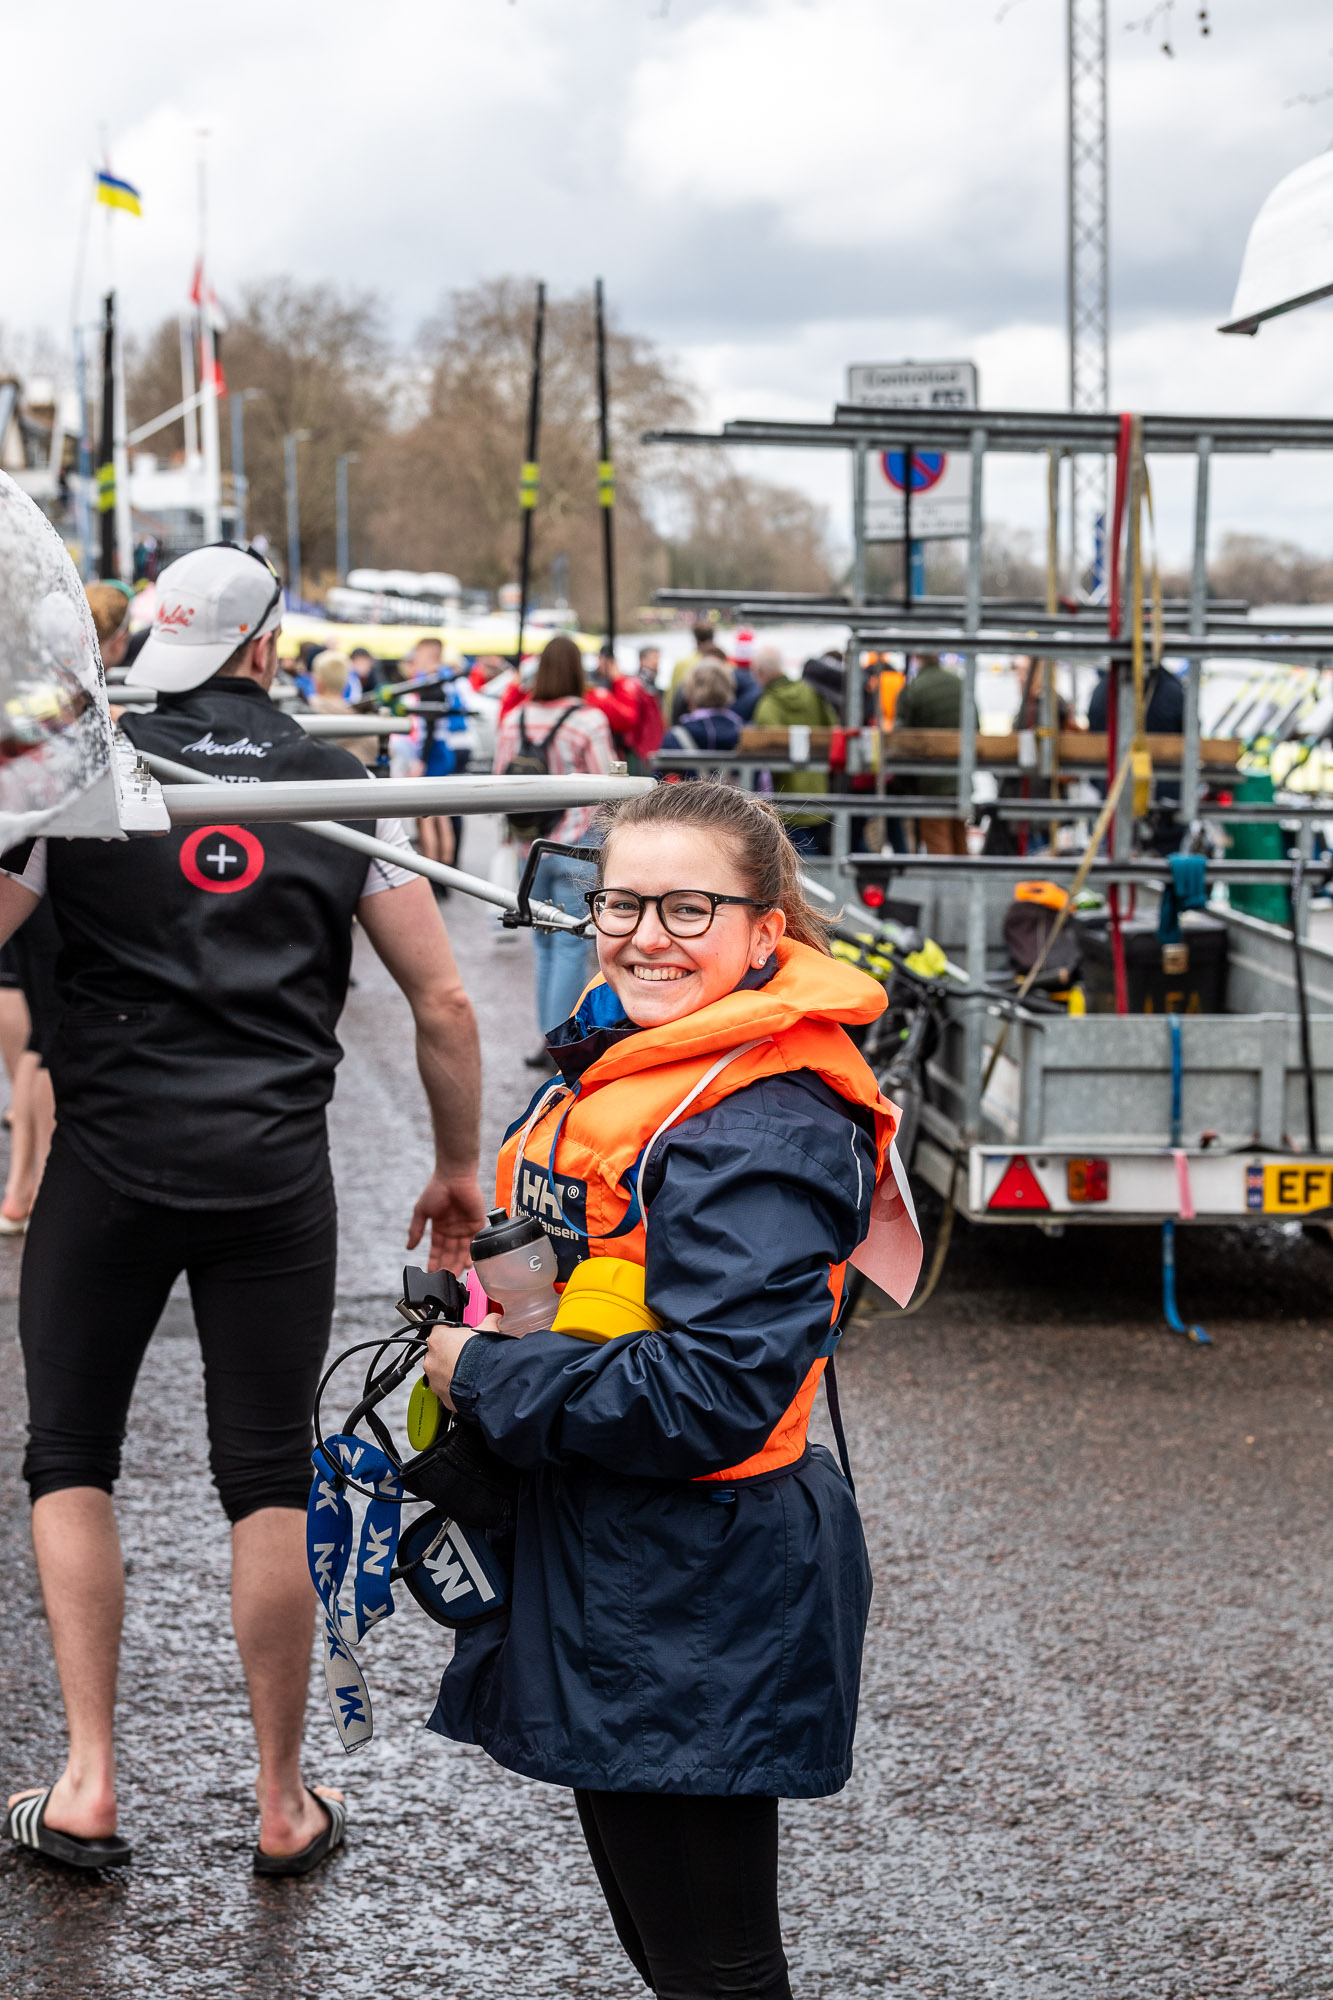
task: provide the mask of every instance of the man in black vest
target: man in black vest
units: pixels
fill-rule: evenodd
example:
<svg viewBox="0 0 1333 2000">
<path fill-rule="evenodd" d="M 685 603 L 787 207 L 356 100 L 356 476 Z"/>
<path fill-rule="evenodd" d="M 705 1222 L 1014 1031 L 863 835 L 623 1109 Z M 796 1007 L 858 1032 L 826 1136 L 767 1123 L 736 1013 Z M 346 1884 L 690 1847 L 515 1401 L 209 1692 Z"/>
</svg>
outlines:
<svg viewBox="0 0 1333 2000">
<path fill-rule="evenodd" d="M 410 1003 L 435 1139 L 435 1168 L 410 1220 L 409 1248 L 431 1228 L 431 1265 L 459 1267 L 484 1210 L 477 1182 L 479 1059 L 476 1025 L 427 881 L 283 824 L 217 826 L 122 842 L 49 840 L 6 856 L 0 879 L 0 938 L 49 895 L 65 944 L 58 977 L 65 1010 L 50 1057 L 59 1131 L 29 1226 L 19 1302 L 30 1416 L 25 1472 L 34 1504 L 33 1534 L 70 1733 L 70 1760 L 56 1785 L 9 1812 L 10 1837 L 84 1867 L 129 1859 L 116 1819 L 112 1722 L 124 1589 L 112 1494 L 135 1373 L 177 1274 L 187 1273 L 204 1358 L 211 1469 L 232 1528 L 232 1612 L 259 1748 L 257 1872 L 307 1872 L 339 1842 L 344 1816 L 339 1802 L 306 1789 L 298 1763 L 315 1613 L 304 1548 L 311 1409 L 333 1310 L 337 1229 L 324 1118 L 341 1052 L 335 1030 L 348 985 L 354 915 Z M 130 680 L 159 691 L 157 710 L 124 717 L 134 743 L 238 785 L 296 778 L 363 778 L 365 768 L 343 750 L 311 738 L 270 702 L 282 592 L 271 567 L 255 553 L 225 544 L 191 552 L 161 574 L 155 625 Z M 365 824 L 406 848 L 398 821 Z"/>
</svg>

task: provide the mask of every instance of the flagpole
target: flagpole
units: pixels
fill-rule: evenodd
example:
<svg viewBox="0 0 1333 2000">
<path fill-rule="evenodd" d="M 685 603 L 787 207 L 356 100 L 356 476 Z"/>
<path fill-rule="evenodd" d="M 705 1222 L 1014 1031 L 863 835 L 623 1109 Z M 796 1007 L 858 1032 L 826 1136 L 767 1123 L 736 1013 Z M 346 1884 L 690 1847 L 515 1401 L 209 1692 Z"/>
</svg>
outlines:
<svg viewBox="0 0 1333 2000">
<path fill-rule="evenodd" d="M 533 517 L 538 497 L 541 384 L 545 305 L 545 284 L 537 282 L 530 392 L 526 439 L 526 455 L 521 474 L 520 499 L 522 529 L 518 615 L 514 665 L 521 673 L 524 633 L 529 598 Z"/>
<path fill-rule="evenodd" d="M 92 212 L 95 205 L 95 169 L 89 169 L 94 179 L 94 190 L 86 190 L 79 229 L 71 300 L 70 327 L 74 380 L 79 410 L 79 426 L 75 514 L 80 551 L 80 575 L 84 582 L 90 581 L 96 572 L 92 543 L 93 510 L 91 489 L 92 459 L 85 337 L 82 309 L 83 288 Z"/>
<path fill-rule="evenodd" d="M 111 580 L 116 574 L 115 434 L 115 397 L 114 374 L 115 336 L 115 291 L 107 291 L 104 301 L 100 442 L 97 481 L 101 536 L 100 576 L 104 580 Z"/>
<path fill-rule="evenodd" d="M 606 616 L 606 648 L 613 654 L 616 633 L 614 522 L 615 479 L 610 442 L 604 299 L 602 279 L 595 280 L 595 304 L 600 456 L 598 472 L 603 546 Z"/>
<path fill-rule="evenodd" d="M 201 131 L 198 170 L 199 231 L 198 312 L 202 403 L 199 411 L 204 476 L 203 537 L 206 544 L 221 541 L 221 470 L 218 401 L 214 336 L 209 307 L 209 286 L 206 257 L 207 191 L 205 142 L 207 134 Z"/>
<path fill-rule="evenodd" d="M 117 315 L 114 331 L 113 352 L 114 387 L 114 426 L 113 459 L 115 478 L 115 504 L 118 575 L 122 582 L 132 585 L 134 573 L 134 545 L 132 529 L 127 446 L 123 342 Z"/>
</svg>

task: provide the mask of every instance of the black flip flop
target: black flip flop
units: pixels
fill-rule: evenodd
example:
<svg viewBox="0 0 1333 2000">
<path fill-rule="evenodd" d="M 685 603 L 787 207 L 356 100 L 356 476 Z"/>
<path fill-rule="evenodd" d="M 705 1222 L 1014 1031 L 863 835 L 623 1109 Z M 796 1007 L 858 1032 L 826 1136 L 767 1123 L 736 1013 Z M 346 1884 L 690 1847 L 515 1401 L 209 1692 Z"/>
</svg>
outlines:
<svg viewBox="0 0 1333 2000">
<path fill-rule="evenodd" d="M 281 1877 L 306 1875 L 322 1864 L 343 1842 L 347 1820 L 346 1805 L 312 1791 L 312 1796 L 328 1815 L 328 1825 L 303 1849 L 290 1855 L 269 1855 L 256 1845 L 253 1860 L 253 1871 L 258 1876 Z"/>
<path fill-rule="evenodd" d="M 16 1844 L 72 1867 L 86 1870 L 122 1866 L 132 1860 L 132 1846 L 117 1834 L 107 1838 L 84 1839 L 50 1827 L 45 1823 L 45 1813 L 51 1788 L 18 1801 L 7 1811 L 2 1834 Z"/>
</svg>

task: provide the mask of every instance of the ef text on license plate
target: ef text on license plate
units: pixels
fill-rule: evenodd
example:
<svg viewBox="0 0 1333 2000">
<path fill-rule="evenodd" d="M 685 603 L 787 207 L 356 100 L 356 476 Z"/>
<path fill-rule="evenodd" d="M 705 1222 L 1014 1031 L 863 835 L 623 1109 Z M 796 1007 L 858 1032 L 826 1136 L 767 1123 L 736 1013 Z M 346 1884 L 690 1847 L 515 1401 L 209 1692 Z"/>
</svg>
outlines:
<svg viewBox="0 0 1333 2000">
<path fill-rule="evenodd" d="M 1297 1162 L 1255 1162 L 1247 1166 L 1246 1205 L 1249 1212 L 1297 1214 L 1333 1207 L 1333 1161 L 1304 1160 Z"/>
</svg>

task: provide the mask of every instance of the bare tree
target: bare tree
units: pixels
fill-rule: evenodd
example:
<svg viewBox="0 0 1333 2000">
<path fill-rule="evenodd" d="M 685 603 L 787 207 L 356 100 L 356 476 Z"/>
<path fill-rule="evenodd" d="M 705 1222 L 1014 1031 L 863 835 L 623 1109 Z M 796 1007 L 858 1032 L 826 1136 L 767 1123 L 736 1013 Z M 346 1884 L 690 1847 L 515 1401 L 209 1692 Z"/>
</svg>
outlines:
<svg viewBox="0 0 1333 2000">
<path fill-rule="evenodd" d="M 230 393 L 256 388 L 261 393 L 246 406 L 245 437 L 249 532 L 267 534 L 278 556 L 286 552 L 283 435 L 302 429 L 312 435 L 300 445 L 298 461 L 303 568 L 330 571 L 335 560 L 335 459 L 342 452 L 364 453 L 386 431 L 392 406 L 392 356 L 380 329 L 377 305 L 369 294 L 344 293 L 328 285 L 299 286 L 287 279 L 273 279 L 247 287 L 218 347 Z M 175 319 L 164 322 L 134 350 L 127 373 L 127 405 L 130 428 L 180 401 L 179 330 Z M 184 449 L 182 427 L 174 425 L 154 439 L 152 447 L 167 457 Z M 230 426 L 225 402 L 222 412 L 224 466 L 230 465 Z"/>
<path fill-rule="evenodd" d="M 493 590 L 516 576 L 519 539 L 518 489 L 529 388 L 534 286 L 504 277 L 452 294 L 406 355 L 392 351 L 371 297 L 277 278 L 245 289 L 220 348 L 229 390 L 259 389 L 245 422 L 250 532 L 266 532 L 277 555 L 285 550 L 283 436 L 308 429 L 298 458 L 303 566 L 309 579 L 330 574 L 335 556 L 335 459 L 343 451 L 359 454 L 351 482 L 354 563 L 456 572 L 465 585 Z M 647 430 L 684 426 L 696 417 L 693 391 L 651 342 L 611 327 L 608 345 L 614 459 L 617 475 L 618 624 L 626 626 L 664 581 L 760 588 L 825 589 L 831 583 L 825 514 L 800 493 L 742 475 L 720 454 L 654 452 L 640 441 Z M 597 629 L 603 618 L 594 320 L 591 291 L 547 302 L 540 499 L 534 523 L 534 586 L 544 596 L 560 577 L 585 625 Z M 171 318 L 133 349 L 127 395 L 131 428 L 180 400 L 179 328 Z M 160 456 L 180 455 L 184 436 L 177 424 L 152 440 Z M 223 407 L 223 463 L 230 463 L 229 423 Z"/>
<path fill-rule="evenodd" d="M 722 454 L 690 450 L 675 472 L 675 528 L 667 537 L 669 580 L 676 587 L 763 590 L 827 591 L 833 588 L 826 510 L 798 491 L 747 476 L 733 467 Z"/>
<path fill-rule="evenodd" d="M 382 439 L 360 481 L 372 508 L 371 544 L 377 559 L 412 568 L 445 568 L 475 586 L 493 589 L 516 575 L 519 534 L 518 488 L 529 390 L 534 288 L 530 282 L 500 278 L 452 295 L 421 334 L 417 356 L 422 407 L 416 421 Z M 534 522 L 534 580 L 549 590 L 553 563 L 562 556 L 572 599 L 585 624 L 600 625 L 603 605 L 598 494 L 594 324 L 591 292 L 548 302 L 543 369 L 540 500 Z M 617 473 L 617 543 L 622 621 L 662 577 L 661 551 L 649 510 L 643 429 L 686 422 L 693 413 L 690 393 L 650 343 L 612 328 L 608 343 L 614 461 Z"/>
</svg>

